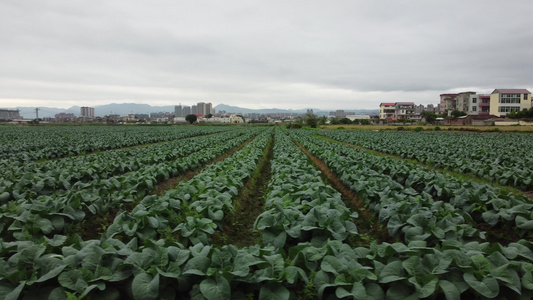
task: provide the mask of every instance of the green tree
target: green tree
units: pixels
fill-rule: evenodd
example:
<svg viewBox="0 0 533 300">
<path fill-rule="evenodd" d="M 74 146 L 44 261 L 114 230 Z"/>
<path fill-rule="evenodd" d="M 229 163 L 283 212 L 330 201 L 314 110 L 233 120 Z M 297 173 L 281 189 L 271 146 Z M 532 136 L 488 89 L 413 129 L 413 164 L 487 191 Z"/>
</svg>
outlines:
<svg viewBox="0 0 533 300">
<path fill-rule="evenodd" d="M 456 118 L 461 116 L 465 116 L 467 115 L 466 112 L 457 110 L 453 110 L 451 114 L 452 117 Z"/>
<path fill-rule="evenodd" d="M 352 124 L 352 122 L 349 118 L 345 117 L 344 117 L 339 120 L 341 124 Z"/>
<path fill-rule="evenodd" d="M 330 124 L 334 125 L 338 125 L 341 124 L 339 119 L 335 117 L 336 118 L 332 118 L 330 121 Z"/>
<path fill-rule="evenodd" d="M 533 118 L 533 107 L 528 110 L 526 109 L 516 112 L 511 112 L 506 115 L 507 117 L 515 119 L 529 119 Z"/>
<path fill-rule="evenodd" d="M 327 119 L 329 119 L 325 116 L 323 116 L 319 118 L 319 125 L 325 125 L 327 123 Z"/>
<path fill-rule="evenodd" d="M 205 116 L 208 120 L 209 119 L 213 117 L 214 116 L 210 113 Z"/>
<path fill-rule="evenodd" d="M 362 119 L 361 121 L 360 119 L 360 124 L 363 125 L 370 125 L 371 123 L 369 119 Z"/>
<path fill-rule="evenodd" d="M 437 117 L 436 113 L 432 111 L 422 111 L 421 115 L 423 116 L 427 123 L 433 124 L 435 121 Z"/>
<path fill-rule="evenodd" d="M 187 121 L 191 124 L 192 124 L 197 121 L 197 116 L 193 114 L 190 114 L 186 116 L 185 119 Z"/>
<path fill-rule="evenodd" d="M 316 115 L 312 114 L 306 114 L 304 121 L 306 125 L 312 128 L 316 128 L 318 124 L 318 118 Z"/>
</svg>

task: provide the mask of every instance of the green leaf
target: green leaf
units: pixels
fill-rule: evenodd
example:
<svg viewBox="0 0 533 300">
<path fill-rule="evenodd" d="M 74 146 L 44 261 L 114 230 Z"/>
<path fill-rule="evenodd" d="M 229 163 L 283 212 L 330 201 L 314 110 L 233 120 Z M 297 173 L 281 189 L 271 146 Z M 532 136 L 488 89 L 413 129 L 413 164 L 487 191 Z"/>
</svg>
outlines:
<svg viewBox="0 0 533 300">
<path fill-rule="evenodd" d="M 349 292 L 345 289 L 342 287 L 338 287 L 335 292 L 335 293 L 338 298 L 342 298 L 350 296 L 354 299 L 364 299 L 364 300 L 368 299 L 368 294 L 367 296 L 366 290 L 362 283 L 358 282 L 355 282 L 352 287 L 352 290 Z"/>
<path fill-rule="evenodd" d="M 0 194 L 0 204 L 1 204 L 8 201 L 10 197 L 10 193 L 8 192 L 2 192 L 4 193 Z"/>
<path fill-rule="evenodd" d="M 62 235 L 53 235 L 55 236 L 51 239 L 45 237 L 45 239 L 48 244 L 49 245 L 53 247 L 58 247 L 62 245 L 63 245 L 67 238 L 66 236 Z"/>
<path fill-rule="evenodd" d="M 289 284 L 293 284 L 297 282 L 299 276 L 300 277 L 307 283 L 308 281 L 307 275 L 305 273 L 302 269 L 295 266 L 288 266 L 282 271 L 283 277 Z"/>
<path fill-rule="evenodd" d="M 159 220 L 157 218 L 153 217 L 148 217 L 148 219 L 149 223 L 152 228 L 157 229 L 159 226 Z"/>
<path fill-rule="evenodd" d="M 440 280 L 438 283 L 440 288 L 441 288 L 446 298 L 446 300 L 459 300 L 460 298 L 460 292 L 454 284 L 446 280 Z"/>
<path fill-rule="evenodd" d="M 53 225 L 51 221 L 45 218 L 41 218 L 39 219 L 38 219 L 35 225 L 39 227 L 44 234 L 48 234 L 52 232 L 53 228 Z"/>
<path fill-rule="evenodd" d="M 230 273 L 236 276 L 243 277 L 247 277 L 250 272 L 250 268 L 248 267 L 258 264 L 262 262 L 262 260 L 261 260 L 249 253 L 247 253 L 243 251 L 239 251 L 234 260 L 233 271 Z"/>
<path fill-rule="evenodd" d="M 476 274 L 479 274 L 483 276 L 491 273 L 491 266 L 489 261 L 482 255 L 475 255 L 471 257 L 473 263 L 477 270 L 476 269 Z"/>
<path fill-rule="evenodd" d="M 18 260 L 18 264 L 20 268 L 27 267 L 22 264 L 27 264 L 32 266 L 33 268 L 34 261 L 40 257 L 46 250 L 46 246 L 40 244 L 38 245 L 33 245 L 23 249 L 24 250 L 20 251 L 20 255 Z"/>
<path fill-rule="evenodd" d="M 526 230 L 532 230 L 533 228 L 533 220 L 530 220 L 520 215 L 518 215 L 515 219 L 516 224 L 519 229 Z"/>
<path fill-rule="evenodd" d="M 96 288 L 97 288 L 101 291 L 103 291 L 104 290 L 106 286 L 105 283 L 101 282 L 97 282 L 99 283 L 93 284 L 91 285 L 86 287 L 84 291 L 80 296 L 80 298 L 84 299 L 86 295 L 87 295 L 93 290 Z"/>
<path fill-rule="evenodd" d="M 419 299 L 419 298 L 416 294 L 412 294 L 412 292 L 409 288 L 409 287 L 401 283 L 396 283 L 386 291 L 386 299 L 389 300 L 410 300 Z"/>
<path fill-rule="evenodd" d="M 131 228 L 130 229 L 130 224 L 126 223 L 123 224 L 123 229 L 127 236 L 133 236 L 137 230 L 138 224 L 136 223 L 135 222 Z"/>
<path fill-rule="evenodd" d="M 40 278 L 35 281 L 37 282 L 43 282 L 50 279 L 54 278 L 60 274 L 67 265 L 60 265 L 53 269 L 48 272 L 40 277 Z"/>
<path fill-rule="evenodd" d="M 26 281 L 22 281 L 18 286 L 14 287 L 11 285 L 6 283 L 0 282 L 0 299 L 11 300 L 17 300 L 24 287 L 26 283 Z"/>
<path fill-rule="evenodd" d="M 170 260 L 175 261 L 178 266 L 180 266 L 187 261 L 190 255 L 190 251 L 181 249 L 173 246 L 171 246 L 167 248 L 167 249 Z"/>
<path fill-rule="evenodd" d="M 183 274 L 192 274 L 202 276 L 204 276 L 211 262 L 209 258 L 204 256 L 196 256 L 198 257 L 194 257 L 187 262 L 184 268 L 184 270 Z"/>
<path fill-rule="evenodd" d="M 210 300 L 213 299 L 217 300 L 230 299 L 231 295 L 231 290 L 230 285 L 227 279 L 222 276 L 217 274 L 215 278 L 208 278 L 203 280 L 200 284 L 200 290 L 203 296 Z"/>
<path fill-rule="evenodd" d="M 96 270 L 100 263 L 100 261 L 104 253 L 104 250 L 96 245 L 97 244 L 91 244 L 85 248 L 80 251 L 81 253 L 85 255 L 81 261 L 81 267 L 92 271 Z"/>
<path fill-rule="evenodd" d="M 58 277 L 58 280 L 61 286 L 65 288 L 79 293 L 83 293 L 88 286 L 87 281 L 91 279 L 92 272 L 85 269 L 78 269 L 72 270 L 62 272 Z"/>
<path fill-rule="evenodd" d="M 533 275 L 528 269 L 524 274 L 521 281 L 523 287 L 529 290 L 533 290 Z"/>
<path fill-rule="evenodd" d="M 56 215 L 51 217 L 51 221 L 53 225 L 55 231 L 62 231 L 65 225 L 65 221 L 63 216 Z"/>
<path fill-rule="evenodd" d="M 385 299 L 385 294 L 383 291 L 382 287 L 375 283 L 369 283 L 365 285 L 366 292 L 368 297 L 368 300 L 380 300 Z"/>
<path fill-rule="evenodd" d="M 466 273 L 462 275 L 464 279 L 467 284 L 476 291 L 485 297 L 492 298 L 496 297 L 499 293 L 499 287 L 498 283 L 496 279 L 492 277 L 485 277 L 480 281 L 476 278 L 474 274 L 470 273 Z"/>
<path fill-rule="evenodd" d="M 273 299 L 280 300 L 288 300 L 290 296 L 290 294 L 289 290 L 282 285 L 278 283 L 268 283 L 270 284 L 263 285 L 260 290 L 259 296 L 259 300 L 269 300 Z"/>
<path fill-rule="evenodd" d="M 347 267 L 346 266 L 345 264 L 340 261 L 337 257 L 329 255 L 325 256 L 321 264 L 321 269 L 326 272 L 333 273 L 331 274 L 337 275 L 341 272 L 345 271 Z"/>
<path fill-rule="evenodd" d="M 423 298 L 429 297 L 430 295 L 434 294 L 438 282 L 438 278 L 437 277 L 433 277 L 433 278 L 418 290 L 419 294 L 420 297 Z M 427 276 L 431 276 L 433 275 L 429 275 Z"/>
<path fill-rule="evenodd" d="M 132 294 L 134 299 L 139 300 L 157 299 L 159 292 L 159 274 L 155 275 L 155 277 L 147 273 L 142 272 L 135 276 L 132 283 Z"/>
<path fill-rule="evenodd" d="M 394 261 L 388 264 L 384 267 L 379 275 L 379 282 L 382 283 L 388 283 L 405 279 L 405 278 L 401 261 L 397 260 L 399 261 Z"/>
<path fill-rule="evenodd" d="M 491 226 L 495 226 L 498 223 L 500 216 L 495 210 L 489 210 L 487 211 L 482 213 L 482 216 L 483 220 Z"/>
<path fill-rule="evenodd" d="M 213 212 L 211 209 L 208 209 L 208 213 L 209 217 L 210 218 L 215 221 L 222 221 L 224 217 L 224 214 L 222 210 L 217 210 Z"/>
</svg>

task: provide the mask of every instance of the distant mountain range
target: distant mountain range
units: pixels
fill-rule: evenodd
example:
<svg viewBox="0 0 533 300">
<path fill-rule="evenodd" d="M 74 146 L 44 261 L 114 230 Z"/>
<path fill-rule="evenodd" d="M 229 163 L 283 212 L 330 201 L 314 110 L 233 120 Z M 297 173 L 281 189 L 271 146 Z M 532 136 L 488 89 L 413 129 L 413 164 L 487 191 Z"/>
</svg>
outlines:
<svg viewBox="0 0 533 300">
<path fill-rule="evenodd" d="M 124 103 L 119 104 L 113 103 L 111 104 L 94 106 L 95 116 L 100 117 L 112 114 L 124 115 L 133 114 L 148 114 L 158 112 L 174 112 L 174 106 L 153 106 L 146 104 Z M 285 113 L 294 113 L 303 114 L 307 112 L 307 109 L 300 109 L 296 110 L 288 109 L 279 109 L 275 108 L 267 109 L 252 109 L 222 104 L 214 106 L 215 112 L 224 111 L 228 113 L 235 113 L 248 114 L 255 113 L 262 114 Z M 73 113 L 76 117 L 80 115 L 80 106 L 74 106 L 68 109 L 45 107 L 39 107 L 39 118 L 53 117 L 59 113 Z M 21 116 L 27 119 L 31 119 L 35 118 L 35 107 L 16 107 L 20 112 Z M 343 109 L 347 112 L 353 112 L 356 114 L 370 114 L 379 113 L 379 110 Z M 317 109 L 313 109 L 313 113 L 320 116 L 324 115 L 328 115 L 330 111 L 328 111 Z"/>
</svg>

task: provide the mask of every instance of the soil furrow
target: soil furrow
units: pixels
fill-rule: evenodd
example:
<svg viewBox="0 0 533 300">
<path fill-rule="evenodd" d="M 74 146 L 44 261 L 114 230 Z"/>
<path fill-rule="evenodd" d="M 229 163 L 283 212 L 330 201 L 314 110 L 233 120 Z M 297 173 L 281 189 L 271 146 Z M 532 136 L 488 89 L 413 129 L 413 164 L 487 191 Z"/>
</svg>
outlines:
<svg viewBox="0 0 533 300">
<path fill-rule="evenodd" d="M 355 240 L 350 242 L 354 243 L 354 246 L 369 246 L 370 243 L 375 240 L 379 243 L 384 242 L 394 242 L 394 239 L 390 237 L 385 226 L 379 222 L 377 215 L 366 208 L 364 202 L 359 199 L 356 193 L 346 186 L 334 172 L 330 170 L 328 166 L 321 160 L 315 156 L 304 147 L 295 141 L 294 142 L 311 160 L 320 171 L 329 184 L 341 193 L 343 201 L 344 201 L 347 207 L 357 212 L 359 216 L 354 222 L 356 225 L 359 233 Z"/>
<path fill-rule="evenodd" d="M 121 208 L 117 207 L 112 209 L 103 215 L 94 216 L 81 222 L 78 226 L 74 226 L 69 232 L 76 232 L 81 236 L 83 240 L 94 239 L 98 239 L 99 237 L 114 220 L 116 216 L 119 212 L 124 210 L 128 211 L 132 211 L 135 207 L 144 197 L 135 200 L 137 201 L 123 203 Z M 223 160 L 241 149 L 255 138 L 254 136 L 238 146 L 227 151 L 222 155 L 209 161 L 203 165 L 193 170 L 186 171 L 185 173 L 168 179 L 153 186 L 155 187 L 146 195 L 163 195 L 165 191 L 175 188 L 180 182 L 190 180 L 208 166 L 212 164 Z"/>
<path fill-rule="evenodd" d="M 234 201 L 234 209 L 233 214 L 229 215 L 223 226 L 223 231 L 215 233 L 214 240 L 216 244 L 233 244 L 239 248 L 257 244 L 261 234 L 253 230 L 253 225 L 258 215 L 264 211 L 265 200 L 265 196 L 271 176 L 271 160 L 273 155 L 274 137 L 272 136 L 265 149 L 262 157 L 256 169 L 252 175 L 247 181 L 237 197 Z"/>
</svg>

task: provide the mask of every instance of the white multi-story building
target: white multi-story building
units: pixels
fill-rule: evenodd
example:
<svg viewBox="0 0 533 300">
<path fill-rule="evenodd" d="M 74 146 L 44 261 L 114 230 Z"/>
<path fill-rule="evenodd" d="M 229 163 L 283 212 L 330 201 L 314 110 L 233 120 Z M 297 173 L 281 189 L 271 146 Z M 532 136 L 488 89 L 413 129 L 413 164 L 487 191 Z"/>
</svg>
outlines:
<svg viewBox="0 0 533 300">
<path fill-rule="evenodd" d="M 468 108 L 465 112 L 469 115 L 487 115 L 489 114 L 490 104 L 490 95 L 482 94 L 470 94 L 469 97 L 467 107 Z"/>
<path fill-rule="evenodd" d="M 415 112 L 415 104 L 412 102 L 397 102 L 396 104 L 395 102 L 396 118 L 400 119 L 401 118 L 409 119 L 409 118 L 414 116 Z"/>
</svg>

